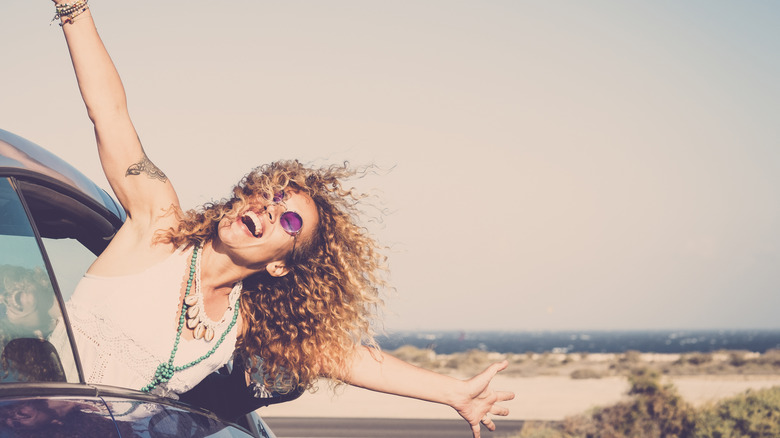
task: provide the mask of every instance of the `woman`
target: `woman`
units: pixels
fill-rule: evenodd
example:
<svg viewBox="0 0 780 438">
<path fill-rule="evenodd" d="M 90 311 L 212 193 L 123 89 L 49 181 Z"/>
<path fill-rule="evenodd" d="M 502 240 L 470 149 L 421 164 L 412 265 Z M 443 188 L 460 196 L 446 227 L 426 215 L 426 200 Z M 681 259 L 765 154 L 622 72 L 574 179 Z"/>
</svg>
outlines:
<svg viewBox="0 0 780 438">
<path fill-rule="evenodd" d="M 235 355 L 251 365 L 251 376 L 265 387 L 310 387 L 320 375 L 368 389 L 447 404 L 470 423 L 474 436 L 479 437 L 481 421 L 490 431 L 496 427 L 487 414 L 508 415 L 508 410 L 495 403 L 513 398 L 513 394 L 489 390 L 491 378 L 507 366 L 506 362 L 494 364 L 472 379 L 461 381 L 409 365 L 374 348 L 369 323 L 380 300 L 382 260 L 374 240 L 353 221 L 357 196 L 342 188 L 341 181 L 355 172 L 345 167 L 310 169 L 295 161 L 275 163 L 256 169 L 239 182 L 228 201 L 183 213 L 171 182 L 146 156 L 128 114 L 123 85 L 96 31 L 86 0 L 69 4 L 55 0 L 57 15 L 65 35 L 84 102 L 95 130 L 100 160 L 109 183 L 127 213 L 127 220 L 84 277 L 68 306 L 87 381 L 129 387 L 166 395 L 185 392 Z"/>
</svg>

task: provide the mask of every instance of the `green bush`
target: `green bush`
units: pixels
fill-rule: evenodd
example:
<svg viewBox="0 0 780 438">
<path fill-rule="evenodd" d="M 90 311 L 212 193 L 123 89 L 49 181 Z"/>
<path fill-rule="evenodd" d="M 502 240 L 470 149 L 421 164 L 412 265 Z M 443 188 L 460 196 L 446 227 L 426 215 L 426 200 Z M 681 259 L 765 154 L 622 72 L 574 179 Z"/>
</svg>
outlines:
<svg viewBox="0 0 780 438">
<path fill-rule="evenodd" d="M 733 397 L 701 410 L 698 415 L 695 438 L 771 438 L 780 437 L 780 386 L 758 391 L 749 391 L 741 395 Z"/>
<path fill-rule="evenodd" d="M 682 400 L 671 385 L 663 386 L 660 382 L 660 375 L 656 370 L 638 369 L 629 376 L 631 400 L 607 407 L 594 409 L 590 414 L 567 418 L 559 427 L 551 427 L 550 436 L 557 436 L 569 438 L 622 438 L 626 437 L 649 438 L 676 438 L 691 437 L 695 424 L 695 410 Z M 534 434 L 527 437 L 545 436 L 537 429 Z"/>
<path fill-rule="evenodd" d="M 658 371 L 641 369 L 633 372 L 629 377 L 631 399 L 608 407 L 597 408 L 590 413 L 569 417 L 559 423 L 529 422 L 515 438 L 775 438 L 780 437 L 780 387 L 756 391 L 750 391 L 696 411 L 693 407 L 682 400 L 671 385 L 661 385 Z"/>
<path fill-rule="evenodd" d="M 634 371 L 628 378 L 630 385 L 629 395 L 637 395 L 652 396 L 657 394 L 663 390 L 660 383 L 660 376 L 657 371 L 643 368 Z"/>
<path fill-rule="evenodd" d="M 661 386 L 659 372 L 652 370 L 641 369 L 636 371 L 629 376 L 631 387 L 629 394 L 634 396 L 632 400 L 597 410 L 592 414 L 593 424 L 587 436 L 595 438 L 630 437 L 640 437 L 679 438 L 691 436 L 695 423 L 695 410 L 680 397 L 672 385 Z"/>
</svg>

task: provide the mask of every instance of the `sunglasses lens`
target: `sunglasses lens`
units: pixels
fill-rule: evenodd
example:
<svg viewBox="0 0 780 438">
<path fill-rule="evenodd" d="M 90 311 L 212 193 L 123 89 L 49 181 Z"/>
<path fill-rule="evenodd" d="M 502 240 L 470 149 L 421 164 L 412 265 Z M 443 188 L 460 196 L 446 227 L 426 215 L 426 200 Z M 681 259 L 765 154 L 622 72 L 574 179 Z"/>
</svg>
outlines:
<svg viewBox="0 0 780 438">
<path fill-rule="evenodd" d="M 275 204 L 284 201 L 285 195 L 285 191 L 283 190 L 281 191 L 273 193 L 272 202 Z M 267 200 L 270 199 L 268 195 L 264 193 L 262 193 L 262 197 Z"/>
<path fill-rule="evenodd" d="M 301 230 L 302 226 L 302 218 L 297 212 L 287 211 L 282 214 L 280 218 L 280 224 L 285 231 L 292 235 L 297 234 Z"/>
</svg>

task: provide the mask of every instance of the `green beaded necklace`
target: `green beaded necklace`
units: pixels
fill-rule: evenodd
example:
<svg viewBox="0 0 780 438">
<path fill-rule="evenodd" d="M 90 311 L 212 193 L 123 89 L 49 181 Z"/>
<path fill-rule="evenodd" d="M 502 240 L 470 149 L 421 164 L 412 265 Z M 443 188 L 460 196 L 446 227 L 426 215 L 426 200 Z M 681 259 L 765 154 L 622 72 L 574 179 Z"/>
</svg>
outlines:
<svg viewBox="0 0 780 438">
<path fill-rule="evenodd" d="M 186 303 L 182 302 L 182 310 L 176 335 L 173 347 L 168 361 L 159 365 L 151 382 L 140 390 L 144 392 L 149 392 L 160 384 L 167 382 L 173 377 L 174 373 L 191 367 L 201 362 L 213 354 L 222 343 L 227 335 L 232 329 L 236 322 L 239 310 L 240 297 L 236 300 L 234 313 L 231 321 L 229 325 L 212 348 L 205 354 L 191 362 L 178 366 L 174 366 L 173 362 L 178 349 L 185 320 L 185 316 L 188 306 Z M 198 250 L 203 247 L 194 247 L 191 261 L 190 270 L 185 293 L 185 298 L 188 296 L 192 287 L 194 275 L 196 271 L 196 265 L 198 254 Z"/>
</svg>

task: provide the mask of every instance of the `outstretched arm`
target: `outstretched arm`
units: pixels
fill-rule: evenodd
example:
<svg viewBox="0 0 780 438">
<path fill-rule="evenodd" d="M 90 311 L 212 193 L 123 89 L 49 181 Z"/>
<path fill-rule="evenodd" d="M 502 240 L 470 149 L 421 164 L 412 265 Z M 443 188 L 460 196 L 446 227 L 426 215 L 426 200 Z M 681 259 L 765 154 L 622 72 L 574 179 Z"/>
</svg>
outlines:
<svg viewBox="0 0 780 438">
<path fill-rule="evenodd" d="M 105 174 L 116 196 L 128 213 L 128 220 L 138 225 L 152 223 L 162 210 L 178 203 L 173 187 L 165 175 L 146 156 L 129 116 L 124 88 L 118 73 L 97 31 L 90 11 L 83 0 L 73 0 L 70 5 L 63 0 L 53 0 L 59 10 L 76 5 L 78 12 L 70 16 L 61 14 L 61 21 L 81 94 L 89 116 L 94 126 L 100 160 Z"/>
<path fill-rule="evenodd" d="M 489 388 L 490 383 L 495 374 L 507 367 L 506 361 L 491 365 L 481 373 L 467 380 L 461 380 L 417 367 L 377 350 L 360 347 L 354 356 L 349 375 L 340 377 L 349 384 L 376 391 L 445 404 L 453 408 L 470 424 L 474 438 L 480 438 L 480 422 L 490 430 L 495 430 L 495 425 L 488 415 L 508 416 L 508 409 L 497 404 L 514 398 L 514 393 L 503 391 L 495 391 Z"/>
</svg>

